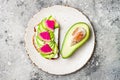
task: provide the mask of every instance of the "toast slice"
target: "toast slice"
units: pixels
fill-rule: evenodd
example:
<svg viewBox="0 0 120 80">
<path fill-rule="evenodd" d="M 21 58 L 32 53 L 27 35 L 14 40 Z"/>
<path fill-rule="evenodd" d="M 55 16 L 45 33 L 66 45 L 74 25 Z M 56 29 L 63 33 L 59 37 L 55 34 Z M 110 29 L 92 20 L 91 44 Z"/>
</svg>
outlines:
<svg viewBox="0 0 120 80">
<path fill-rule="evenodd" d="M 47 59 L 57 59 L 59 56 L 58 52 L 59 54 L 59 25 L 56 21 L 52 16 L 47 17 L 49 18 L 44 18 L 38 25 L 34 27 L 34 30 L 35 34 L 33 36 L 33 44 L 35 48 L 38 52 L 38 54 L 39 52 L 41 56 Z"/>
</svg>

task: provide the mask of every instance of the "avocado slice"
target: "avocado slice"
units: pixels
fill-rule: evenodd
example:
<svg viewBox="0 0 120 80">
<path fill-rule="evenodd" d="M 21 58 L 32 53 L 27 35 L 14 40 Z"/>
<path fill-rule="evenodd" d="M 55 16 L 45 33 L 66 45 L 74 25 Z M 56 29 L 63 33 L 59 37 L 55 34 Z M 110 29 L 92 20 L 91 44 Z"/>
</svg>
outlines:
<svg viewBox="0 0 120 80">
<path fill-rule="evenodd" d="M 38 35 L 41 31 L 42 32 L 47 31 L 46 27 L 45 29 L 44 26 L 41 24 L 42 22 L 43 24 L 44 18 L 41 22 L 41 23 L 40 23 L 36 26 L 38 27 L 37 30 Z"/>
<path fill-rule="evenodd" d="M 41 24 L 40 25 L 39 30 L 40 28 L 41 32 L 47 31 Z"/>
<path fill-rule="evenodd" d="M 54 33 L 50 31 L 49 30 L 51 41 L 54 41 L 55 37 Z"/>
<path fill-rule="evenodd" d="M 80 47 L 89 39 L 90 35 L 90 30 L 88 24 L 87 24 L 83 22 L 79 22 L 77 23 L 76 23 L 70 27 L 70 28 L 67 32 L 63 41 L 62 48 L 60 52 L 62 56 L 62 58 L 65 58 L 63 59 L 68 58 L 73 55 L 76 50 Z"/>
<path fill-rule="evenodd" d="M 37 28 L 38 26 L 37 30 L 37 34 L 39 34 L 41 31 L 40 27 L 42 26 L 38 25 Z"/>
<path fill-rule="evenodd" d="M 48 30 L 46 26 L 46 23 L 45 23 L 47 19 L 46 17 L 45 19 L 43 19 L 41 23 L 43 28 L 47 30 Z"/>
<path fill-rule="evenodd" d="M 38 37 L 40 36 L 36 36 L 36 43 L 39 48 L 43 45 L 44 45 L 44 42 Z"/>
<path fill-rule="evenodd" d="M 55 42 L 54 41 L 50 41 L 49 43 L 48 41 L 49 46 L 54 50 Z"/>
</svg>

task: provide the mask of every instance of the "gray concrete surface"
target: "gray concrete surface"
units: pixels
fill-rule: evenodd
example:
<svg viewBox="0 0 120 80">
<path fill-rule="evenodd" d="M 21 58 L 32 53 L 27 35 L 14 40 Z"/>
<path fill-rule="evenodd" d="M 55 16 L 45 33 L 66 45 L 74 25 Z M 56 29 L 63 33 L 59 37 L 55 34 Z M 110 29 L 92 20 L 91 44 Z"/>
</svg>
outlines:
<svg viewBox="0 0 120 80">
<path fill-rule="evenodd" d="M 0 80 L 120 80 L 120 0 L 0 0 Z M 96 47 L 94 53 L 94 54 L 91 59 L 84 68 L 74 73 L 68 75 L 62 76 L 57 76 L 46 73 L 40 70 L 35 66 L 33 65 L 26 54 L 24 46 L 24 35 L 26 26 L 28 21 L 32 16 L 43 8 L 46 7 L 51 6 L 56 4 L 70 6 L 80 10 L 88 16 L 92 23 L 93 23 L 96 35 Z"/>
</svg>

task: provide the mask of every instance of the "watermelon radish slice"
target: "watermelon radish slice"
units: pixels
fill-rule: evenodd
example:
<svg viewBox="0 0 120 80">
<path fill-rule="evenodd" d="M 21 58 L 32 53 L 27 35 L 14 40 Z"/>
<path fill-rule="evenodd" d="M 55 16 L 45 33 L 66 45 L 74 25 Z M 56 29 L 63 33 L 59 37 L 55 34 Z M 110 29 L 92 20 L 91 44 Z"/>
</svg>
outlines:
<svg viewBox="0 0 120 80">
<path fill-rule="evenodd" d="M 51 48 L 48 44 L 43 45 L 40 49 L 41 53 L 46 54 L 51 54 L 53 52 Z"/>
<path fill-rule="evenodd" d="M 56 18 L 54 18 L 51 16 L 49 16 L 48 20 L 53 20 L 55 23 L 55 28 L 54 26 L 55 29 L 60 27 L 59 26 L 59 25 L 55 19 Z"/>
<path fill-rule="evenodd" d="M 45 58 L 50 59 L 55 57 L 55 56 L 58 52 L 58 47 L 55 43 L 54 48 L 54 49 L 52 53 L 50 54 L 41 54 L 43 53 L 39 54 Z"/>
<path fill-rule="evenodd" d="M 54 31 L 55 23 L 53 20 L 46 20 L 46 26 L 49 30 Z"/>
<path fill-rule="evenodd" d="M 50 36 L 49 32 L 45 31 L 43 33 L 42 31 L 39 35 L 40 38 L 44 41 L 50 41 Z"/>
</svg>

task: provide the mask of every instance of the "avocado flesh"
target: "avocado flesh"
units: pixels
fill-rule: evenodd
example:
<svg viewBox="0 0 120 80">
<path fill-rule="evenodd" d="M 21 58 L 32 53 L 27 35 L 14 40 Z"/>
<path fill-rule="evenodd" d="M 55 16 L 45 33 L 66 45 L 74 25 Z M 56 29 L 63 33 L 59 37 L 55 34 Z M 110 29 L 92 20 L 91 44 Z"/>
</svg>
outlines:
<svg viewBox="0 0 120 80">
<path fill-rule="evenodd" d="M 39 28 L 41 32 L 47 31 L 40 23 L 40 27 Z"/>
<path fill-rule="evenodd" d="M 46 26 L 46 23 L 45 23 L 47 19 L 45 19 L 47 18 L 43 19 L 41 23 L 43 28 L 46 30 L 48 30 Z"/>
<path fill-rule="evenodd" d="M 36 37 L 36 43 L 39 48 L 44 45 L 44 43 L 37 35 Z"/>
<path fill-rule="evenodd" d="M 68 58 L 73 55 L 76 50 L 80 47 L 88 40 L 90 35 L 90 31 L 89 27 L 86 23 L 82 22 L 79 22 L 75 24 L 71 26 L 71 27 L 67 32 L 63 41 L 62 48 L 60 52 L 62 56 L 64 59 L 67 58 Z M 86 32 L 86 34 L 83 39 L 74 45 L 71 45 L 71 42 L 73 38 L 72 37 L 73 30 L 74 32 L 76 28 L 84 28 Z"/>
<path fill-rule="evenodd" d="M 53 32 L 49 31 L 50 35 L 51 41 L 54 41 L 54 38 L 55 36 Z"/>
</svg>

